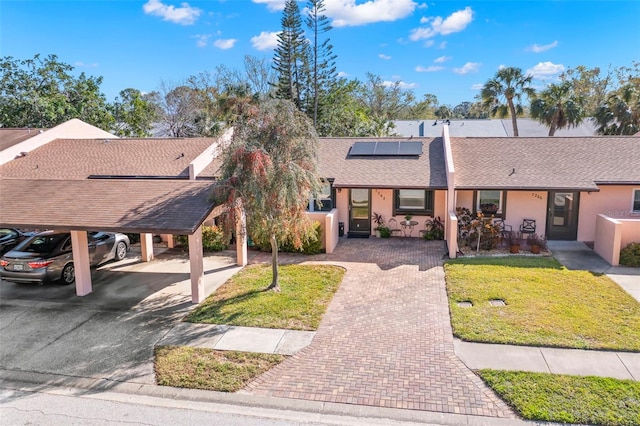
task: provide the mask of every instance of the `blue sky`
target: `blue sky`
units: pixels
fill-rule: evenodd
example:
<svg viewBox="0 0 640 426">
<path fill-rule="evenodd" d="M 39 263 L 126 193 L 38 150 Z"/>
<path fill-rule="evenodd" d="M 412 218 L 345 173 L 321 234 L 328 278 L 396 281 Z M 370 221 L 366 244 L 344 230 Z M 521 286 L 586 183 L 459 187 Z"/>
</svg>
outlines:
<svg viewBox="0 0 640 426">
<path fill-rule="evenodd" d="M 552 81 L 566 68 L 581 65 L 604 68 L 631 65 L 633 60 L 640 60 L 640 1 L 445 1 L 427 2 L 408 0 L 325 0 L 327 14 L 335 28 L 328 33 L 337 55 L 337 69 L 343 76 L 364 80 L 367 72 L 379 75 L 387 82 L 400 81 L 419 97 L 426 93 L 436 94 L 440 103 L 454 106 L 463 101 L 472 101 L 480 86 L 502 66 L 516 66 L 534 75 L 536 86 L 540 88 Z M 0 54 L 26 60 L 36 54 L 57 54 L 60 60 L 90 75 L 103 77 L 102 90 L 110 101 L 123 89 L 131 87 L 147 92 L 159 88 L 161 80 L 177 83 L 202 71 L 212 71 L 220 64 L 240 69 L 244 55 L 272 58 L 276 34 L 279 30 L 284 0 L 226 0 L 192 1 L 170 0 L 69 0 L 65 1 L 3 0 L 0 4 Z M 307 2 L 299 2 L 302 10 Z"/>
</svg>

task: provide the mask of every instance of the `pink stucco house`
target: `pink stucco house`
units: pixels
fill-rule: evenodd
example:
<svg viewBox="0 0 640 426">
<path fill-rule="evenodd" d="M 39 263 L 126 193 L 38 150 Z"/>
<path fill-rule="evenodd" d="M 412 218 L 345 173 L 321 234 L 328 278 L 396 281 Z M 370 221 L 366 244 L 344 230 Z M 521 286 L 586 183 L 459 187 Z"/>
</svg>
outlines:
<svg viewBox="0 0 640 426">
<path fill-rule="evenodd" d="M 517 231 L 525 218 L 535 220 L 536 232 L 550 240 L 575 240 L 594 243 L 596 251 L 612 264 L 617 264 L 619 248 L 633 241 L 640 241 L 640 140 L 637 136 L 611 137 L 487 137 L 449 137 L 448 126 L 443 125 L 441 138 L 323 138 L 320 143 L 320 172 L 326 179 L 325 204 L 335 209 L 323 215 L 331 217 L 331 224 L 343 222 L 347 236 L 365 236 L 373 233 L 372 212 L 381 213 L 387 221 L 393 217 L 400 225 L 408 213 L 417 224 L 400 231 L 400 235 L 417 237 L 424 221 L 435 216 L 444 217 L 450 257 L 457 254 L 457 230 L 456 207 L 466 207 L 475 212 L 491 204 L 496 215 Z M 325 242 L 329 250 L 337 243 L 336 231 L 331 229 Z M 323 213 L 312 213 L 322 221 Z"/>
</svg>

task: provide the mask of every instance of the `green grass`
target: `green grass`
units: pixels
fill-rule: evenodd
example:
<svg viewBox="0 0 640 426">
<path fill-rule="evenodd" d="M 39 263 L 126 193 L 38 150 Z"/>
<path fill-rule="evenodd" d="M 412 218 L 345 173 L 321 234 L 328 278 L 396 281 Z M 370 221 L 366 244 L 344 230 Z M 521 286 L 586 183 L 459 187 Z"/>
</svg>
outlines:
<svg viewBox="0 0 640 426">
<path fill-rule="evenodd" d="M 564 268 L 553 258 L 506 257 L 502 258 L 480 258 L 460 259 L 448 262 L 445 266 L 446 280 L 454 335 L 468 341 L 509 344 L 634 351 L 640 351 L 640 304 L 606 276 L 598 276 L 586 271 L 571 271 Z M 507 304 L 503 307 L 494 307 L 487 302 L 492 299 L 502 299 Z M 461 308 L 456 302 L 469 301 L 474 305 L 470 308 Z"/>
<path fill-rule="evenodd" d="M 640 424 L 640 382 L 596 377 L 585 377 L 539 373 L 480 370 L 479 375 L 491 388 L 524 418 L 530 420 L 614 426 L 631 426 Z"/>
<path fill-rule="evenodd" d="M 264 290 L 272 280 L 271 265 L 250 265 L 242 270 L 223 285 L 188 316 L 186 320 L 190 322 L 301 330 L 316 330 L 325 311 L 340 283 L 345 271 L 342 267 L 326 265 L 283 265 L 279 267 L 281 293 Z"/>
<path fill-rule="evenodd" d="M 218 351 L 207 349 L 182 346 L 161 346 L 155 348 L 155 365 L 156 381 L 158 385 L 209 390 L 225 392 L 234 392 L 244 387 L 249 381 L 283 361 L 285 357 L 281 355 L 252 353 L 231 351 Z"/>
</svg>

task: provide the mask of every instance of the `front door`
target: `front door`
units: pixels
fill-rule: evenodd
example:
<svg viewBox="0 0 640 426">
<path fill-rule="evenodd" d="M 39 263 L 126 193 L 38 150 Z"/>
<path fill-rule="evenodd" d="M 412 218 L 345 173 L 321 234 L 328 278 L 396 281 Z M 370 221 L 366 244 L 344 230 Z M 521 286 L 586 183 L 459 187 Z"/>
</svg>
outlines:
<svg viewBox="0 0 640 426">
<path fill-rule="evenodd" d="M 349 210 L 350 214 L 349 225 L 349 234 L 354 235 L 370 235 L 371 231 L 370 194 L 370 189 L 354 188 L 350 190 L 350 199 Z"/>
<path fill-rule="evenodd" d="M 552 240 L 577 240 L 577 235 L 579 197 L 579 192 L 570 192 L 550 191 L 548 195 L 547 239 Z"/>
</svg>

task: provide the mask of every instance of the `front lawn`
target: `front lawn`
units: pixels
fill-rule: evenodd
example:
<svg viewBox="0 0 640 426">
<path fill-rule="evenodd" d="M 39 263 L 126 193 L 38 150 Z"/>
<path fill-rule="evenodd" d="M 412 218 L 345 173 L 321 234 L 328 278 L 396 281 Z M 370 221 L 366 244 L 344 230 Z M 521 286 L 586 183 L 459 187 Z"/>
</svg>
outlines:
<svg viewBox="0 0 640 426">
<path fill-rule="evenodd" d="M 633 351 L 640 351 L 640 304 L 606 276 L 598 276 L 586 271 L 571 271 L 564 268 L 553 258 L 516 257 L 498 258 L 473 258 L 451 260 L 445 266 L 446 280 L 454 335 L 468 341 L 508 344 Z M 491 306 L 489 300 L 503 300 L 507 306 Z M 460 307 L 458 302 L 471 302 L 473 307 Z"/>
<path fill-rule="evenodd" d="M 640 424 L 640 383 L 628 380 L 594 377 L 585 377 L 540 373 L 481 370 L 478 373 L 487 384 L 525 419 L 541 421 L 614 426 L 631 426 Z"/>
<path fill-rule="evenodd" d="M 283 265 L 279 267 L 281 293 L 264 290 L 272 280 L 271 265 L 249 265 L 229 280 L 192 312 L 187 318 L 189 322 L 300 330 L 316 330 L 326 309 L 339 285 L 345 272 L 344 268 L 328 265 Z"/>
<path fill-rule="evenodd" d="M 155 349 L 155 365 L 156 381 L 158 385 L 209 390 L 225 392 L 234 392 L 244 387 L 249 381 L 283 361 L 285 357 L 281 355 L 253 353 L 230 351 L 219 351 L 208 349 L 179 346 L 162 346 Z"/>
</svg>

